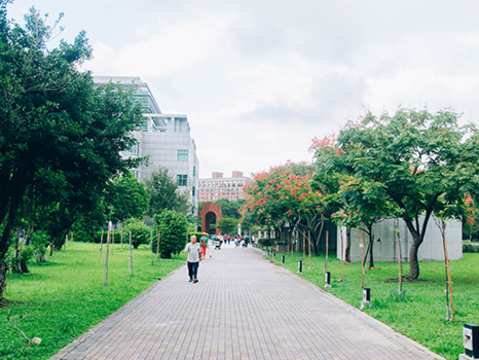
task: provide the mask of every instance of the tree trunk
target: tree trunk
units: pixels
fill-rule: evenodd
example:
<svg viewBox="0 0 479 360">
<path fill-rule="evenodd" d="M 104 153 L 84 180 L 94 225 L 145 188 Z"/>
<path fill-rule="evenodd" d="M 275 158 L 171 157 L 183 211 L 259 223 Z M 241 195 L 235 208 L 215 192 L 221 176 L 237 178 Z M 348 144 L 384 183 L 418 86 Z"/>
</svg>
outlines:
<svg viewBox="0 0 479 360">
<path fill-rule="evenodd" d="M 351 236 L 351 227 L 347 227 L 346 230 L 346 238 L 345 257 L 345 261 L 349 263 L 351 262 L 350 252 Z"/>
<path fill-rule="evenodd" d="M 3 300 L 3 296 L 4 290 L 6 287 L 6 279 L 7 265 L 5 261 L 0 261 L 0 305 Z"/>
<path fill-rule="evenodd" d="M 372 224 L 370 225 L 368 225 L 369 237 L 370 245 L 369 264 L 369 270 L 373 268 L 374 266 L 373 248 L 374 242 L 374 236 L 372 232 Z"/>
<path fill-rule="evenodd" d="M 418 278 L 420 273 L 419 269 L 418 256 L 418 250 L 421 243 L 420 238 L 417 234 L 415 237 L 413 233 L 413 241 L 409 254 L 409 259 L 410 269 L 408 273 L 405 277 L 405 278 L 410 280 L 414 280 Z"/>
<path fill-rule="evenodd" d="M 418 256 L 418 250 L 424 239 L 424 235 L 432 212 L 427 212 L 424 217 L 424 220 L 422 225 L 422 231 L 417 231 L 421 228 L 419 224 L 419 221 L 416 217 L 417 230 L 414 225 L 410 218 L 403 218 L 413 239 L 413 242 L 410 249 L 409 256 L 410 269 L 408 273 L 405 278 L 410 280 L 414 280 L 418 278 L 420 273 L 419 269 Z"/>
</svg>

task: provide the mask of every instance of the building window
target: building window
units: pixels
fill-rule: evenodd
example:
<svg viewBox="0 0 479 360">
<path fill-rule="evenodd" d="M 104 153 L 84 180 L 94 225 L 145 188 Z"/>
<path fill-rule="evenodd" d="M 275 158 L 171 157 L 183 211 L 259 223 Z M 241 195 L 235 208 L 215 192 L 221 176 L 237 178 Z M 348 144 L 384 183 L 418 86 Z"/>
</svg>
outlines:
<svg viewBox="0 0 479 360">
<path fill-rule="evenodd" d="M 188 161 L 188 150 L 180 150 L 179 148 L 177 155 L 177 161 L 181 161 L 184 162 Z"/>
<path fill-rule="evenodd" d="M 197 176 L 196 175 L 196 168 L 194 165 L 193 170 L 193 177 Z"/>
<path fill-rule="evenodd" d="M 195 196 L 195 188 L 193 185 L 192 190 L 192 196 Z"/>
<path fill-rule="evenodd" d="M 135 156 L 139 156 L 139 145 L 137 144 L 138 145 L 134 145 L 129 149 L 124 151 L 124 156 L 129 156 L 127 157 Z"/>
<path fill-rule="evenodd" d="M 148 120 L 145 120 L 140 127 L 143 132 L 147 132 L 148 130 Z"/>
<path fill-rule="evenodd" d="M 177 179 L 179 187 L 180 186 L 187 186 L 187 175 L 177 175 Z"/>
</svg>

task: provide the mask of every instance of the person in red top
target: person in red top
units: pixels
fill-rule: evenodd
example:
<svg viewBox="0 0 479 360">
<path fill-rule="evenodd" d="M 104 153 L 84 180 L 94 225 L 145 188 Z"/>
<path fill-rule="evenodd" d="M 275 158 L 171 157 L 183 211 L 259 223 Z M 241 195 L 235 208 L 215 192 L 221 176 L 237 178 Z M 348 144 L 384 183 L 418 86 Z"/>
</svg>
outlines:
<svg viewBox="0 0 479 360">
<path fill-rule="evenodd" d="M 206 233 L 204 231 L 201 238 L 200 239 L 201 256 L 203 260 L 204 259 L 206 258 L 206 251 L 208 247 L 208 243 L 209 239 Z"/>
</svg>

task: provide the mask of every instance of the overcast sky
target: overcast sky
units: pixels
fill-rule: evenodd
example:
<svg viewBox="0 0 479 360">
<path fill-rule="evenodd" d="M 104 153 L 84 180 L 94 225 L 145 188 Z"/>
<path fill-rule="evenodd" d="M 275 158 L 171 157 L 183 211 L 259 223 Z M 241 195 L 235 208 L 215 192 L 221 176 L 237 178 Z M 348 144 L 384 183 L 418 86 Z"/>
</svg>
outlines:
<svg viewBox="0 0 479 360">
<path fill-rule="evenodd" d="M 62 24 L 66 28 L 61 36 L 70 43 L 81 30 L 86 31 L 94 50 L 94 59 L 83 66 L 95 75 L 139 76 L 148 83 L 163 113 L 187 114 L 198 151 L 201 178 L 209 177 L 214 170 L 230 176 L 232 170 L 244 171 L 246 175 L 288 161 L 312 161 L 308 146 L 313 136 L 322 137 L 338 131 L 347 119 L 354 118 L 368 110 L 375 112 L 394 111 L 399 105 L 434 110 L 450 106 L 464 114 L 461 121 L 477 123 L 479 118 L 479 1 L 409 0 L 394 1 L 282 0 L 90 0 L 75 1 L 55 0 L 16 0 L 8 9 L 9 17 L 19 21 L 33 4 L 43 13 L 49 13 L 52 21 L 62 11 L 65 15 Z"/>
</svg>

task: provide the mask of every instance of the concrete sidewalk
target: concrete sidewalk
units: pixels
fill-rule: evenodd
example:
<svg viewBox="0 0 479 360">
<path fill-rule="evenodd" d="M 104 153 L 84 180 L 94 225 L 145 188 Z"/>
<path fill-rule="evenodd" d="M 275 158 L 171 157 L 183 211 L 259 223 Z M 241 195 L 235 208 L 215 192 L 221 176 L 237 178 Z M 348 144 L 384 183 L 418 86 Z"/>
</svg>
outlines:
<svg viewBox="0 0 479 360">
<path fill-rule="evenodd" d="M 89 332 L 61 351 L 51 359 L 428 359 L 443 359 L 420 345 L 331 295 L 266 259 L 255 249 L 234 248 L 227 245 L 220 251 L 208 250 L 214 256 L 200 263 L 198 284 L 189 284 L 185 266 L 159 282 Z"/>
</svg>

